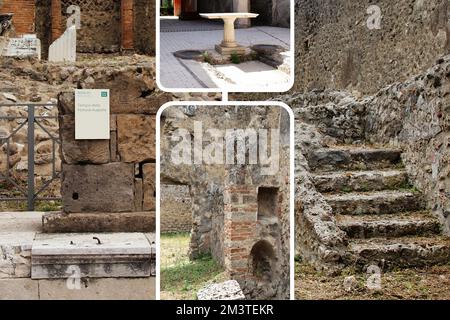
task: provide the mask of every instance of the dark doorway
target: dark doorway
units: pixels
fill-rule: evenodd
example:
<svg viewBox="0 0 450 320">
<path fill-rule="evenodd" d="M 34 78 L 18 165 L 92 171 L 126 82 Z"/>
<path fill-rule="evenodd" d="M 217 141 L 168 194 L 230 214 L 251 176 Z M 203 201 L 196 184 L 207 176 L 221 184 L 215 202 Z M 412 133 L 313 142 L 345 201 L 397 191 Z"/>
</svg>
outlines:
<svg viewBox="0 0 450 320">
<path fill-rule="evenodd" d="M 252 19 L 252 24 L 255 25 L 272 25 L 273 15 L 273 0 L 251 0 L 250 3 L 250 12 L 259 14 L 258 18 L 254 19 Z"/>
</svg>

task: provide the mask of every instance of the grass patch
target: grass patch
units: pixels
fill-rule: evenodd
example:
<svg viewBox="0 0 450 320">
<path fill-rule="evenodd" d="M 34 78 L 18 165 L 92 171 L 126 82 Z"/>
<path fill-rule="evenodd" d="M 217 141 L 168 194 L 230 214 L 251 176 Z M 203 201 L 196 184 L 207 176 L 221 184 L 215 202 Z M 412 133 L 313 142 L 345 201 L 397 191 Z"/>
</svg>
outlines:
<svg viewBox="0 0 450 320">
<path fill-rule="evenodd" d="M 189 233 L 180 233 L 176 234 L 165 234 L 161 235 L 161 299 L 177 299 L 189 300 L 196 299 L 196 292 L 210 282 L 220 282 L 224 280 L 223 269 L 210 255 L 206 255 L 199 258 L 194 261 L 190 261 L 188 255 L 189 241 L 190 237 Z"/>
</svg>

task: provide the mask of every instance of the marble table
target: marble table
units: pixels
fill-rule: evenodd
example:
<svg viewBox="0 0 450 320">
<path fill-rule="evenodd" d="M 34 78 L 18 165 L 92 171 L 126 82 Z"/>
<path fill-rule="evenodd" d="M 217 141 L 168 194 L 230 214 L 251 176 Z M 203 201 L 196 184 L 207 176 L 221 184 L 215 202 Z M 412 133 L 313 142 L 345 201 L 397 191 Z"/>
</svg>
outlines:
<svg viewBox="0 0 450 320">
<path fill-rule="evenodd" d="M 244 54 L 246 49 L 242 46 L 237 43 L 235 39 L 235 30 L 234 23 L 236 19 L 245 18 L 247 19 L 259 17 L 259 14 L 251 13 L 201 13 L 200 16 L 204 18 L 211 19 L 222 19 L 224 22 L 224 38 L 222 42 L 216 46 L 216 51 L 223 55 L 240 54 Z"/>
</svg>

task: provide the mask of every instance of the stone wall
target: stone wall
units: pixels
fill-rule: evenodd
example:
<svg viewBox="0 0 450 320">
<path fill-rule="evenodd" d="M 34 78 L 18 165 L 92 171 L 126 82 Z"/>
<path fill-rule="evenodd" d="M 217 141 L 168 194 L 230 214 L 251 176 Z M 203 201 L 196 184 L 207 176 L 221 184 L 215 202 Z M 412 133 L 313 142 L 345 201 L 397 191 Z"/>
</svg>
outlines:
<svg viewBox="0 0 450 320">
<path fill-rule="evenodd" d="M 152 65 L 139 64 L 116 70 L 91 70 L 91 80 L 83 87 L 94 89 L 110 89 L 111 129 L 109 140 L 74 140 L 74 93 L 70 91 L 59 95 L 59 128 L 62 147 L 61 151 L 62 167 L 61 192 L 63 200 L 63 216 L 58 215 L 56 220 L 53 216 L 44 218 L 46 231 L 75 231 L 80 228 L 77 223 L 77 214 L 92 215 L 83 221 L 91 221 L 91 226 L 86 226 L 89 230 L 104 231 L 153 231 L 154 225 L 155 197 L 155 114 L 160 105 L 164 103 L 155 91 L 155 84 L 153 78 L 154 70 Z"/>
<path fill-rule="evenodd" d="M 193 222 L 191 235 L 190 252 L 191 259 L 205 254 L 211 254 L 216 260 L 224 265 L 230 277 L 239 281 L 247 297 L 254 298 L 286 298 L 289 292 L 289 133 L 289 116 L 278 107 L 239 107 L 188 106 L 184 107 L 168 107 L 162 115 L 161 150 L 161 178 L 167 182 L 189 185 L 193 206 Z M 287 130 L 281 130 L 280 169 L 276 175 L 264 175 L 262 166 L 257 164 L 251 165 L 200 165 L 174 164 L 171 157 L 177 141 L 173 140 L 178 128 L 186 129 L 189 136 L 194 135 L 194 121 L 200 121 L 205 131 L 213 128 L 219 130 L 256 128 L 286 128 L 287 120 Z M 276 196 L 277 210 L 272 210 L 273 216 L 267 220 L 256 219 L 259 211 L 257 195 L 264 186 L 277 189 Z M 252 261 L 265 261 L 266 256 L 255 249 L 257 259 L 252 259 L 252 250 L 261 241 L 269 245 L 274 254 L 267 265 L 271 268 L 270 279 L 257 273 L 258 268 L 252 269 Z M 205 147 L 214 140 L 206 133 L 203 137 Z M 245 190 L 249 192 L 248 196 L 242 196 L 237 190 Z M 242 216 L 238 211 L 243 207 Z"/>
<path fill-rule="evenodd" d="M 367 115 L 365 133 L 367 142 L 372 143 L 388 144 L 402 149 L 403 153 L 402 157 L 408 173 L 414 184 L 427 196 L 428 206 L 442 221 L 448 234 L 450 234 L 450 95 L 450 55 L 438 60 L 436 65 L 420 75 L 403 83 L 396 83 L 382 90 L 366 103 Z"/>
<path fill-rule="evenodd" d="M 411 183 L 424 193 L 429 208 L 442 222 L 445 230 L 449 233 L 450 227 L 450 122 L 449 118 L 450 56 L 446 56 L 437 60 L 436 65 L 419 75 L 404 82 L 398 82 L 384 88 L 372 96 L 361 97 L 353 95 L 349 92 L 328 90 L 283 96 L 279 98 L 292 107 L 296 116 L 296 231 L 297 252 L 303 257 L 320 267 L 338 267 L 346 244 L 345 236 L 337 226 L 329 206 L 311 183 L 308 162 L 314 161 L 309 157 L 314 150 L 344 144 L 389 146 L 401 150 L 404 164 Z"/>
<path fill-rule="evenodd" d="M 190 232 L 192 227 L 192 201 L 188 185 L 166 185 L 164 183 L 161 187 L 161 196 L 160 203 L 161 209 L 160 228 L 161 232 Z"/>
<path fill-rule="evenodd" d="M 155 42 L 156 32 L 155 28 L 156 23 L 155 19 L 156 15 L 155 10 L 155 1 L 141 0 L 134 0 L 134 42 L 135 50 L 140 53 L 144 54 L 155 55 Z"/>
<path fill-rule="evenodd" d="M 70 5 L 76 5 L 80 6 L 81 12 L 81 29 L 77 31 L 77 51 L 88 53 L 103 53 L 118 52 L 120 49 L 121 29 L 120 25 L 121 21 L 121 0 L 115 0 L 89 1 L 69 0 L 61 0 L 62 18 L 63 31 L 66 27 L 67 19 L 70 16 L 65 12 Z"/>
<path fill-rule="evenodd" d="M 367 9 L 372 3 L 362 1 L 344 0 L 296 0 L 296 83 L 293 89 L 300 91 L 315 89 L 341 89 L 356 90 L 366 94 L 371 94 L 396 81 L 402 81 L 431 67 L 440 55 L 449 53 L 449 9 L 448 0 L 402 0 L 398 1 L 382 0 L 375 3 L 381 10 L 381 29 L 369 29 L 367 23 L 371 15 L 367 14 Z"/>
</svg>

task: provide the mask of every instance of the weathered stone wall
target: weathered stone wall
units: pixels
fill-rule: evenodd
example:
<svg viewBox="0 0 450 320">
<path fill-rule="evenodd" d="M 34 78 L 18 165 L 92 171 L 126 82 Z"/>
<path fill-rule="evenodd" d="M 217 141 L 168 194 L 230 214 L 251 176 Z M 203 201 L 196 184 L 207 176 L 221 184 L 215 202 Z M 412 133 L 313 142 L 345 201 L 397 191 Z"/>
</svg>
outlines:
<svg viewBox="0 0 450 320">
<path fill-rule="evenodd" d="M 289 116 L 278 107 L 234 107 L 190 106 L 188 107 L 171 107 L 165 110 L 162 116 L 161 169 L 161 178 L 166 181 L 189 185 L 193 204 L 193 221 L 191 237 L 190 253 L 193 258 L 210 252 L 216 260 L 224 264 L 231 277 L 239 281 L 248 297 L 257 298 L 286 298 L 289 292 L 289 136 Z M 262 175 L 262 165 L 198 165 L 174 164 L 171 158 L 174 147 L 179 141 L 173 141 L 176 130 L 180 128 L 186 129 L 189 136 L 194 134 L 194 121 L 200 121 L 203 125 L 203 130 L 214 129 L 280 128 L 282 126 L 280 153 L 280 170 L 274 175 Z M 276 256 L 272 269 L 271 281 L 255 277 L 250 269 L 252 248 L 260 241 L 268 241 Z M 272 187 L 278 189 L 278 214 L 274 213 L 274 217 L 265 221 L 255 220 L 258 209 L 257 195 L 260 187 Z M 235 196 L 225 196 L 231 189 L 240 186 L 251 192 L 253 196 L 244 197 L 242 205 L 235 202 Z M 242 214 L 253 221 L 249 224 L 257 226 L 250 231 L 247 224 L 239 224 L 241 220 L 236 212 L 229 206 L 246 207 Z M 215 141 L 206 133 L 203 137 L 203 146 Z"/>
<path fill-rule="evenodd" d="M 135 50 L 140 53 L 144 54 L 155 55 L 155 40 L 156 34 L 155 29 L 156 23 L 155 19 L 156 15 L 155 10 L 155 1 L 141 0 L 134 0 L 134 42 Z"/>
<path fill-rule="evenodd" d="M 403 160 L 409 175 L 414 183 L 427 197 L 429 209 L 441 218 L 448 234 L 450 234 L 450 80 L 450 55 L 438 60 L 436 65 L 419 76 L 402 83 L 396 83 L 382 90 L 369 100 L 366 107 L 367 111 L 365 134 L 367 142 L 374 143 L 386 144 L 403 149 Z"/>
<path fill-rule="evenodd" d="M 74 92 L 60 93 L 59 100 L 59 125 L 60 129 L 62 169 L 61 193 L 63 200 L 63 210 L 69 217 L 73 214 L 94 214 L 100 221 L 102 216 L 108 220 L 108 225 L 101 221 L 90 228 L 100 231 L 104 228 L 117 230 L 108 214 L 117 214 L 117 221 L 121 221 L 120 214 L 137 214 L 145 223 L 133 225 L 127 224 L 123 225 L 123 231 L 147 230 L 154 226 L 155 196 L 155 113 L 163 102 L 155 91 L 154 72 L 153 65 L 139 64 L 114 70 L 99 68 L 90 70 L 91 80 L 84 84 L 84 88 L 97 89 L 110 89 L 111 129 L 109 140 L 75 140 L 74 127 Z M 61 227 L 66 231 L 71 227 L 65 225 Z M 54 224 L 54 219 L 46 219 Z"/>
<path fill-rule="evenodd" d="M 160 228 L 161 232 L 190 232 L 192 227 L 192 201 L 188 185 L 167 185 L 163 184 L 161 187 L 161 196 L 160 203 L 161 209 Z"/>
<path fill-rule="evenodd" d="M 81 29 L 77 31 L 77 52 L 98 53 L 119 52 L 120 48 L 121 30 L 120 26 L 121 20 L 120 8 L 121 4 L 120 0 L 85 1 L 76 0 L 62 0 L 62 22 L 64 31 L 69 15 L 65 12 L 70 5 L 76 5 L 80 6 L 81 12 Z"/>
<path fill-rule="evenodd" d="M 374 93 L 383 87 L 397 81 L 402 81 L 431 67 L 440 55 L 449 53 L 449 34 L 448 13 L 450 8 L 447 0 L 403 0 L 397 1 L 383 0 L 372 3 L 365 1 L 343 0 L 296 0 L 296 83 L 293 89 L 300 91 L 315 89 L 343 89 L 356 90 L 366 94 Z M 382 14 L 381 29 L 369 29 L 367 25 L 370 16 L 366 11 L 371 4 L 379 5 Z"/>
<path fill-rule="evenodd" d="M 355 96 L 348 92 L 327 90 L 279 97 L 292 107 L 296 116 L 296 187 L 297 251 L 303 257 L 321 267 L 328 266 L 338 266 L 346 243 L 344 235 L 337 226 L 329 208 L 321 194 L 317 193 L 309 178 L 308 160 L 313 161 L 310 156 L 315 149 L 342 144 L 361 144 L 389 146 L 402 150 L 403 161 L 412 184 L 425 194 L 429 209 L 442 221 L 448 234 L 450 227 L 450 162 L 450 122 L 449 117 L 450 55 L 438 60 L 436 65 L 420 75 L 403 82 L 397 82 L 381 90 L 372 96 L 363 97 Z"/>
</svg>

